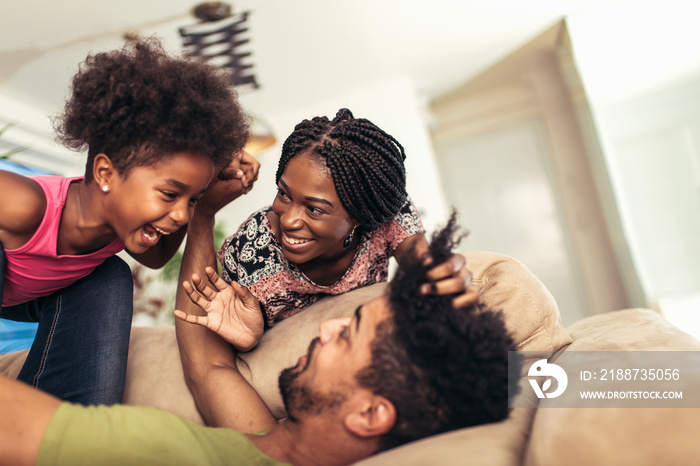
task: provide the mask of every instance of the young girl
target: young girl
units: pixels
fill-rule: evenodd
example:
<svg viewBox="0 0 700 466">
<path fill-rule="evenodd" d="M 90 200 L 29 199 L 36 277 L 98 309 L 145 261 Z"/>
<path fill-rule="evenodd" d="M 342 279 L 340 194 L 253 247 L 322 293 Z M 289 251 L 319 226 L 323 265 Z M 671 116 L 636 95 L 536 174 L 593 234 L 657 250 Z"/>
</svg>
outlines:
<svg viewBox="0 0 700 466">
<path fill-rule="evenodd" d="M 156 41 L 145 41 L 123 49 L 89 56 L 72 81 L 72 94 L 66 104 L 65 113 L 55 121 L 59 139 L 71 149 L 89 149 L 84 177 L 65 178 L 56 176 L 24 177 L 0 170 L 0 268 L 1 318 L 39 322 L 36 338 L 17 378 L 63 399 L 84 404 L 112 404 L 122 401 L 132 312 L 132 278 L 128 265 L 114 254 L 124 249 L 142 264 L 155 268 L 164 265 L 179 247 L 196 204 L 215 174 L 232 161 L 232 155 L 240 152 L 247 139 L 248 122 L 225 78 L 204 64 L 168 56 Z"/>
<path fill-rule="evenodd" d="M 225 281 L 246 287 L 259 302 L 264 318 L 264 326 L 256 305 L 250 307 L 246 316 L 211 313 L 206 316 L 189 316 L 179 311 L 175 314 L 181 319 L 209 327 L 240 350 L 246 350 L 257 344 L 265 328 L 295 314 L 324 296 L 341 294 L 356 288 L 387 280 L 390 257 L 394 256 L 401 265 L 414 244 L 418 253 L 427 254 L 428 246 L 418 213 L 407 196 L 405 186 L 404 149 L 397 140 L 366 119 L 356 119 L 348 109 L 341 109 L 333 120 L 317 117 L 300 123 L 284 143 L 277 173 L 278 192 L 273 204 L 254 213 L 224 244 L 218 255 L 223 267 L 222 277 Z M 454 301 L 457 307 L 474 300 L 474 294 L 468 287 L 470 279 L 463 256 L 455 255 L 433 269 L 428 277 L 434 282 L 423 291 L 444 294 L 461 293 Z M 424 257 L 425 264 L 429 266 L 431 258 Z"/>
</svg>

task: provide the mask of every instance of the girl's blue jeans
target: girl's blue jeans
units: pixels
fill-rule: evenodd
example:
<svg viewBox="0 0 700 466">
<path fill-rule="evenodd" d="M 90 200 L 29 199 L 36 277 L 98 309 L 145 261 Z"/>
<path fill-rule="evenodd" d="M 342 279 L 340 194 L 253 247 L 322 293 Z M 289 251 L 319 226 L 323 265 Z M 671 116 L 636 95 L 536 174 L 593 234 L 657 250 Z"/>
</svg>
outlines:
<svg viewBox="0 0 700 466">
<path fill-rule="evenodd" d="M 52 394 L 63 400 L 88 405 L 121 403 L 125 384 L 128 348 L 133 310 L 133 279 L 128 265 L 116 255 L 107 259 L 89 275 L 50 295 L 23 304 L 5 307 L 0 310 L 0 317 L 10 320 L 39 323 L 35 339 L 24 364 L 17 378 L 35 387 Z M 0 242 L 0 298 L 4 286 L 5 254 Z"/>
</svg>

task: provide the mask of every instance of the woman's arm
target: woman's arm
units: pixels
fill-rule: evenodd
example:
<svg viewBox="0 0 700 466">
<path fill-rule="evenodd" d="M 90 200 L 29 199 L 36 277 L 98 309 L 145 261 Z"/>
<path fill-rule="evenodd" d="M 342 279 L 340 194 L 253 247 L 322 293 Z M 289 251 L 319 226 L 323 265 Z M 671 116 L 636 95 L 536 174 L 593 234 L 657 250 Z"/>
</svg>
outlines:
<svg viewBox="0 0 700 466">
<path fill-rule="evenodd" d="M 47 204 L 44 192 L 36 182 L 27 177 L 6 171 L 0 170 L 0 239 L 5 249 L 16 249 L 26 244 L 36 231 L 43 219 Z"/>
<path fill-rule="evenodd" d="M 400 267 L 405 267 L 412 256 L 420 257 L 428 254 L 429 249 L 429 244 L 423 233 L 419 233 L 407 237 L 398 245 L 394 251 L 394 257 L 397 261 Z M 416 251 L 413 254 L 412 251 Z"/>
</svg>

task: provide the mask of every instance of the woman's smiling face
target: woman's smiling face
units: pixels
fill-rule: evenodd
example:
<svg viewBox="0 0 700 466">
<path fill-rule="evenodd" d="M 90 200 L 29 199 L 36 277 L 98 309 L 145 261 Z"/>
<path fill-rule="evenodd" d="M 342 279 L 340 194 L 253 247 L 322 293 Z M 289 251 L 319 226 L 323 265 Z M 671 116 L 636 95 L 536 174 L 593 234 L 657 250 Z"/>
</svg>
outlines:
<svg viewBox="0 0 700 466">
<path fill-rule="evenodd" d="M 289 261 L 299 264 L 308 264 L 312 261 L 322 262 L 336 259 L 347 252 L 342 243 L 351 233 L 358 222 L 351 218 L 340 202 L 329 170 L 318 156 L 305 152 L 301 152 L 293 157 L 287 164 L 278 184 L 278 192 L 273 203 L 273 211 L 279 222 L 273 222 L 273 228 L 284 253 Z"/>
</svg>

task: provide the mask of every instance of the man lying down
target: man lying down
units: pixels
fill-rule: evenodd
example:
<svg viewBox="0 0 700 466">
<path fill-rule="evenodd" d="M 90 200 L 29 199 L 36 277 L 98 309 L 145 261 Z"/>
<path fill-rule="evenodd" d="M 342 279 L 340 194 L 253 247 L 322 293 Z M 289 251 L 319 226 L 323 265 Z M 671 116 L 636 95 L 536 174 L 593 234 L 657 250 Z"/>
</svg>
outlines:
<svg viewBox="0 0 700 466">
<path fill-rule="evenodd" d="M 296 366 L 283 370 L 278 380 L 289 417 L 278 424 L 252 389 L 240 390 L 242 396 L 231 403 L 259 408 L 245 410 L 260 426 L 260 419 L 269 419 L 267 433 L 245 434 L 231 429 L 204 427 L 165 411 L 135 406 L 81 406 L 69 404 L 7 377 L 0 377 L 0 465 L 132 465 L 214 465 L 225 464 L 248 465 L 345 465 L 414 440 L 455 429 L 503 420 L 508 416 L 508 351 L 515 349 L 500 315 L 476 303 L 454 310 L 450 296 L 426 295 L 419 293 L 426 269 L 418 263 L 398 271 L 386 294 L 358 307 L 352 318 L 326 321 Z M 449 256 L 454 248 L 455 217 L 432 238 L 431 251 L 436 263 Z M 193 302 L 207 301 L 209 306 L 225 306 L 232 293 L 224 293 L 229 286 L 214 274 L 206 295 L 190 292 Z M 239 383 L 248 385 L 242 375 Z"/>
</svg>

